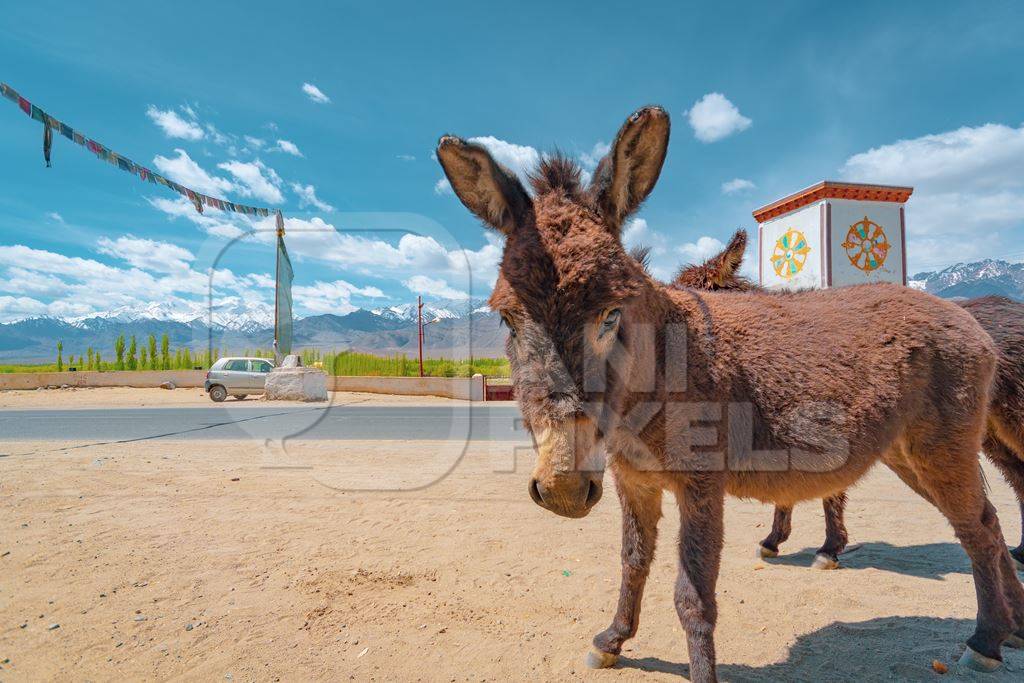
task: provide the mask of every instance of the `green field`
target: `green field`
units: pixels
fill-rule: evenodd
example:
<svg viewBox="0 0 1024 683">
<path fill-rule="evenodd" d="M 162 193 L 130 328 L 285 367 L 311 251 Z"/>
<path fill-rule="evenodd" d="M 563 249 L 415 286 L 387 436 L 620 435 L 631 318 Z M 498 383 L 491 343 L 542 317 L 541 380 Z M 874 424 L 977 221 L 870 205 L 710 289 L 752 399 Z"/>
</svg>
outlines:
<svg viewBox="0 0 1024 683">
<path fill-rule="evenodd" d="M 311 354 L 309 359 L 304 352 L 304 363 L 311 365 L 319 364 L 328 374 L 346 376 L 418 376 L 418 360 L 404 355 L 382 356 L 346 351 L 326 354 L 321 358 L 318 354 Z M 490 376 L 508 377 L 509 373 L 508 359 L 502 358 L 483 358 L 467 360 L 433 359 L 424 359 L 424 374 L 428 376 L 453 377 L 468 377 L 478 373 Z"/>
<path fill-rule="evenodd" d="M 301 354 L 306 365 L 323 368 L 328 374 L 346 376 L 418 376 L 418 360 L 404 355 L 381 356 L 347 351 L 322 353 L 315 350 L 303 350 Z M 428 376 L 449 377 L 467 377 L 477 373 L 490 376 L 509 377 L 509 361 L 504 358 L 486 358 L 459 360 L 439 358 L 424 359 L 424 374 Z M 216 353 L 198 355 L 193 359 L 191 354 L 170 355 L 168 364 L 164 368 L 159 357 L 156 364 L 136 365 L 136 370 L 188 369 L 200 364 L 205 368 L 220 355 L 234 355 Z M 27 364 L 0 365 L 0 373 L 57 372 L 58 368 L 56 363 L 31 365 Z M 103 361 L 91 363 L 85 362 L 80 365 L 63 360 L 63 368 L 76 367 L 79 371 L 90 370 L 112 371 L 120 368 L 116 363 Z M 247 350 L 236 355 L 266 357 L 271 357 L 272 353 L 266 350 Z M 129 363 L 124 363 L 124 369 L 130 369 Z"/>
</svg>

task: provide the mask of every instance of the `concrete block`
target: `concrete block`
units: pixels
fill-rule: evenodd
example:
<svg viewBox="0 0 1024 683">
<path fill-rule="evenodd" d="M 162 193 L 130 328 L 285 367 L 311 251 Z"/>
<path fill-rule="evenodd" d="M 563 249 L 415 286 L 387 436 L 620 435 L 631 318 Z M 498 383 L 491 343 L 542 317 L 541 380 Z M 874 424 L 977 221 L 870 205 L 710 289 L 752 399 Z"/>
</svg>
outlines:
<svg viewBox="0 0 1024 683">
<path fill-rule="evenodd" d="M 321 370 L 304 367 L 276 367 L 267 375 L 265 386 L 265 400 L 322 401 L 327 401 L 327 374 Z"/>
</svg>

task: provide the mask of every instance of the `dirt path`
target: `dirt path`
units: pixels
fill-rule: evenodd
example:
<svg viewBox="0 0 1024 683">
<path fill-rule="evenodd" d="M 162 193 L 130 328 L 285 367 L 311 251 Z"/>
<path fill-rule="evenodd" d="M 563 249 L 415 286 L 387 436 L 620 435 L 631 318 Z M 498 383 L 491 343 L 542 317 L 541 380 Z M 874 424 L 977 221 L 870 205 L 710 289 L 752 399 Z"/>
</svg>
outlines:
<svg viewBox="0 0 1024 683">
<path fill-rule="evenodd" d="M 433 486 L 409 492 L 344 491 L 344 485 L 416 485 L 445 471 L 461 455 L 458 446 L 420 442 L 363 442 L 292 444 L 289 453 L 266 453 L 248 443 L 150 443 L 63 450 L 74 443 L 3 443 L 0 451 L 0 662 L 0 680 L 134 679 L 277 680 L 564 680 L 580 675 L 595 681 L 680 680 L 687 654 L 672 602 L 677 520 L 669 497 L 639 634 L 628 646 L 620 669 L 592 672 L 580 666 L 591 637 L 609 622 L 618 584 L 618 505 L 611 494 L 584 520 L 559 519 L 535 506 L 526 494 L 528 455 L 512 473 L 511 443 L 475 444 L 449 475 Z M 763 505 L 729 500 L 725 554 L 719 587 L 718 659 L 723 680 L 934 680 L 933 659 L 952 666 L 973 626 L 975 602 L 968 562 L 945 522 L 886 471 L 877 471 L 852 494 L 847 523 L 862 548 L 844 557 L 845 570 L 823 573 L 808 568 L 823 529 L 820 508 L 800 506 L 786 554 L 768 565 L 752 558 L 755 541 L 765 534 L 770 511 Z M 1010 493 L 996 473 L 988 472 L 1005 531 L 1014 538 L 1020 528 Z M 1022 680 L 1024 653 L 1006 651 L 1009 671 L 980 681 Z"/>
</svg>

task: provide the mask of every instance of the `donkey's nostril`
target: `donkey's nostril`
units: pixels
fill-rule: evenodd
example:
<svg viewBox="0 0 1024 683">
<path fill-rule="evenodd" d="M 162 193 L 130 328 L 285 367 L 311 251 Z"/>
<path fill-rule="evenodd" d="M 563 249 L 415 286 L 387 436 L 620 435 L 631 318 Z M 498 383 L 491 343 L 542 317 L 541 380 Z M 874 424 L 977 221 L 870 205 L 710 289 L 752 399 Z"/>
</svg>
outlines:
<svg viewBox="0 0 1024 683">
<path fill-rule="evenodd" d="M 531 479 L 528 488 L 531 499 L 537 504 L 543 506 L 543 499 L 541 494 L 539 482 L 535 479 Z"/>
<path fill-rule="evenodd" d="M 589 508 L 597 504 L 601 497 L 602 497 L 603 489 L 602 485 L 600 481 L 591 480 L 590 483 L 586 502 L 586 506 Z"/>
</svg>

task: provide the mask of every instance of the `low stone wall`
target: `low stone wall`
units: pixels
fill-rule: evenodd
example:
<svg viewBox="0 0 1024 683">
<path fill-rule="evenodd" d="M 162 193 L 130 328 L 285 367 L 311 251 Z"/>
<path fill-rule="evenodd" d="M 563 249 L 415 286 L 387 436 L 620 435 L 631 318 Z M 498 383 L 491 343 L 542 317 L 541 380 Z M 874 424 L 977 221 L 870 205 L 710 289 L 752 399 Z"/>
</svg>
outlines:
<svg viewBox="0 0 1024 683">
<path fill-rule="evenodd" d="M 466 400 L 483 400 L 483 381 L 481 375 L 469 378 L 411 377 L 333 376 L 328 378 L 328 388 L 333 391 L 347 391 L 401 395 L 434 396 Z"/>
<path fill-rule="evenodd" d="M 172 371 L 119 371 L 103 372 L 93 371 L 71 372 L 29 373 L 0 373 L 0 390 L 13 389 L 35 389 L 41 387 L 67 385 L 73 387 L 120 387 L 153 388 L 158 387 L 162 382 L 173 381 L 177 387 L 190 388 L 203 387 L 206 373 L 202 370 L 174 370 Z"/>
</svg>

